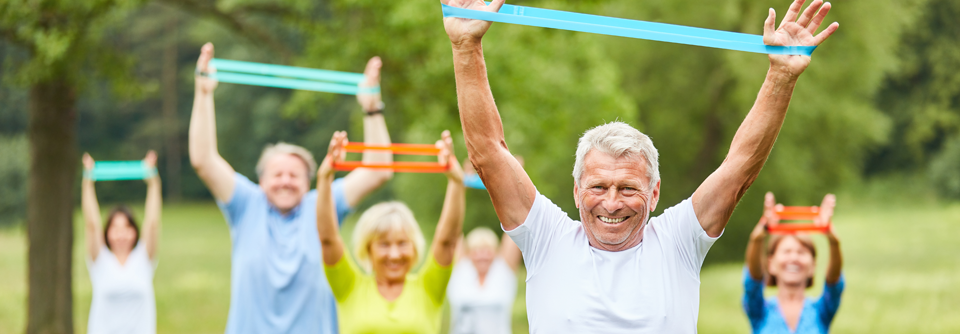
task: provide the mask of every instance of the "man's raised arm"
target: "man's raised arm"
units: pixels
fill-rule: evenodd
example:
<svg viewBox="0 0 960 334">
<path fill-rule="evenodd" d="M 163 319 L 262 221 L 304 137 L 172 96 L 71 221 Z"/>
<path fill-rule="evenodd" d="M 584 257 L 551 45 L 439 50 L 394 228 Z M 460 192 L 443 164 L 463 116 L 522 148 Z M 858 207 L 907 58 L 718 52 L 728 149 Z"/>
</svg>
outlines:
<svg viewBox="0 0 960 334">
<path fill-rule="evenodd" d="M 189 155 L 191 164 L 196 171 L 199 177 L 206 185 L 216 199 L 222 202 L 229 202 L 233 194 L 234 186 L 234 170 L 219 154 L 217 146 L 216 125 L 213 94 L 218 82 L 210 77 L 211 72 L 216 72 L 209 64 L 214 55 L 214 49 L 212 43 L 207 43 L 202 47 L 201 54 L 198 60 L 195 78 L 195 96 L 189 129 Z"/>
<path fill-rule="evenodd" d="M 444 27 L 451 40 L 460 116 L 469 157 L 490 195 L 495 209 L 504 229 L 513 230 L 524 222 L 534 202 L 536 189 L 518 161 L 510 153 L 506 145 L 501 120 L 488 82 L 481 42 L 481 38 L 490 26 L 491 22 L 458 18 L 444 18 Z M 481 0 L 441 0 L 442 3 L 450 6 L 495 12 L 504 4 L 505 0 L 495 0 L 488 6 Z"/>
<path fill-rule="evenodd" d="M 770 68 L 754 105 L 739 128 L 733 139 L 729 153 L 719 168 L 704 181 L 693 195 L 693 206 L 700 224 L 711 238 L 719 235 L 726 225 L 737 203 L 756 178 L 769 155 L 784 120 L 797 79 L 810 63 L 811 58 L 807 56 L 769 55 Z M 776 12 L 771 8 L 764 24 L 764 43 L 768 45 L 807 46 L 821 45 L 839 26 L 835 21 L 818 35 L 814 34 L 832 6 L 820 0 L 814 0 L 808 8 L 800 14 L 804 0 L 794 0 L 778 29 L 774 30 Z"/>
<path fill-rule="evenodd" d="M 357 99 L 365 114 L 363 122 L 364 132 L 364 143 L 370 145 L 390 146 L 391 141 L 383 113 L 383 105 L 380 92 L 372 94 L 358 94 Z M 356 207 L 362 199 L 387 182 L 393 177 L 393 170 L 383 169 L 358 168 L 347 175 L 344 179 L 345 184 L 344 191 L 349 207 Z M 380 73 L 382 62 L 379 57 L 373 57 L 368 62 L 364 71 L 365 81 L 359 85 L 365 88 L 380 87 Z M 389 151 L 374 151 L 368 150 L 363 152 L 362 160 L 365 164 L 380 163 L 391 163 L 394 155 Z"/>
</svg>

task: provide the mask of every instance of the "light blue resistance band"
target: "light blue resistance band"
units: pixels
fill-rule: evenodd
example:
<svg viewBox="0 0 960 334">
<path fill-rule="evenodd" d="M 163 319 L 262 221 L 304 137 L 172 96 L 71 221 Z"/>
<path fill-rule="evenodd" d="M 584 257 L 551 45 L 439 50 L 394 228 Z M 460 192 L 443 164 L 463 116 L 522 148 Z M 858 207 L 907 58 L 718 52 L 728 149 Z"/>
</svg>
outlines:
<svg viewBox="0 0 960 334">
<path fill-rule="evenodd" d="M 708 29 L 593 15 L 504 4 L 497 13 L 474 10 L 442 5 L 443 16 L 481 20 L 514 24 L 592 33 L 700 46 L 766 54 L 803 55 L 810 56 L 817 46 L 770 46 L 763 44 L 763 36 Z"/>
<path fill-rule="evenodd" d="M 141 161 L 138 160 L 134 161 L 102 161 L 96 162 L 93 169 L 84 173 L 84 177 L 94 181 L 108 181 L 131 180 L 141 180 L 151 178 L 157 174 L 157 169 L 154 167 L 148 167 Z"/>
<path fill-rule="evenodd" d="M 486 188 L 478 174 L 471 174 L 466 176 L 465 176 L 463 181 L 465 186 L 471 188 L 477 189 L 486 190 Z"/>
<path fill-rule="evenodd" d="M 209 75 L 222 82 L 259 86 L 316 91 L 351 95 L 364 94 L 373 94 L 381 92 L 379 87 L 358 87 L 365 79 L 364 74 L 267 64 L 221 59 L 211 59 L 211 63 L 218 71 Z"/>
</svg>

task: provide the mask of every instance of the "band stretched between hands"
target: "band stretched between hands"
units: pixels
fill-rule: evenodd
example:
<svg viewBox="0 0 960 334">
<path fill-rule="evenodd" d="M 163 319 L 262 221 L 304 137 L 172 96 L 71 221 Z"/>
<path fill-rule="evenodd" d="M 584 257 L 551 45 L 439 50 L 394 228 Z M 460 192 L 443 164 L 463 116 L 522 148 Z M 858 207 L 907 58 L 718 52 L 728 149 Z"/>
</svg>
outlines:
<svg viewBox="0 0 960 334">
<path fill-rule="evenodd" d="M 442 5 L 443 16 L 549 28 L 642 39 L 766 54 L 801 55 L 811 55 L 816 46 L 771 46 L 763 44 L 763 36 L 676 25 L 602 16 L 504 4 L 497 13 Z"/>
</svg>

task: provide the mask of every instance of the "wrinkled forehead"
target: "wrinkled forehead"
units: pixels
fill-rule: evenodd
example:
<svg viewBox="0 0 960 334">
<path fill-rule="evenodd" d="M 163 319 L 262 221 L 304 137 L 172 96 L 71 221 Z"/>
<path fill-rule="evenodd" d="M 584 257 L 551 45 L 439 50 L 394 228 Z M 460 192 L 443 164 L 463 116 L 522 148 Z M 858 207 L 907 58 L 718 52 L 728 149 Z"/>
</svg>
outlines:
<svg viewBox="0 0 960 334">
<path fill-rule="evenodd" d="M 584 168 L 581 177 L 581 182 L 594 182 L 598 181 L 609 182 L 638 182 L 645 184 L 649 182 L 649 178 L 647 174 L 647 168 L 645 159 L 640 155 L 623 155 L 619 157 L 615 157 L 609 154 L 596 150 L 591 150 L 584 158 Z"/>
<path fill-rule="evenodd" d="M 309 174 L 307 163 L 295 155 L 291 154 L 278 154 L 269 158 L 264 166 L 263 174 L 267 176 L 281 172 L 289 172 L 298 175 L 303 175 L 305 176 Z"/>
</svg>

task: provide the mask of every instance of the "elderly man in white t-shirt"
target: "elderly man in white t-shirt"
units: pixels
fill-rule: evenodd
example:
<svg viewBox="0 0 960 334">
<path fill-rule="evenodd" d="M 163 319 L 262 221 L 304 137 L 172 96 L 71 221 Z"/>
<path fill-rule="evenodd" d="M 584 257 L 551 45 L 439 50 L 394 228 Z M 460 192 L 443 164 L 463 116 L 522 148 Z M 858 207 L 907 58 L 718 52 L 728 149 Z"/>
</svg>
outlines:
<svg viewBox="0 0 960 334">
<path fill-rule="evenodd" d="M 506 146 L 501 121 L 486 76 L 481 40 L 491 22 L 445 17 L 444 25 L 452 44 L 460 114 L 469 155 L 488 190 L 503 228 L 520 247 L 527 270 L 527 304 L 529 325 L 532 333 L 696 333 L 699 300 L 699 273 L 706 253 L 722 232 L 741 196 L 756 178 L 768 156 L 784 119 L 797 79 L 810 63 L 809 56 L 769 55 L 770 68 L 755 103 L 736 134 L 725 162 L 698 187 L 691 197 L 650 220 L 649 215 L 656 209 L 660 191 L 657 152 L 649 138 L 625 123 L 613 122 L 588 130 L 579 141 L 573 174 L 575 182 L 573 192 L 582 222 L 572 220 L 537 189 Z M 835 22 L 818 35 L 814 35 L 831 6 L 816 0 L 801 14 L 803 0 L 794 1 L 777 30 L 773 8 L 764 23 L 764 42 L 769 45 L 815 46 L 820 44 L 839 27 Z M 487 11 L 497 11 L 505 0 L 495 0 L 489 6 L 480 0 L 441 0 L 448 5 Z"/>
</svg>

